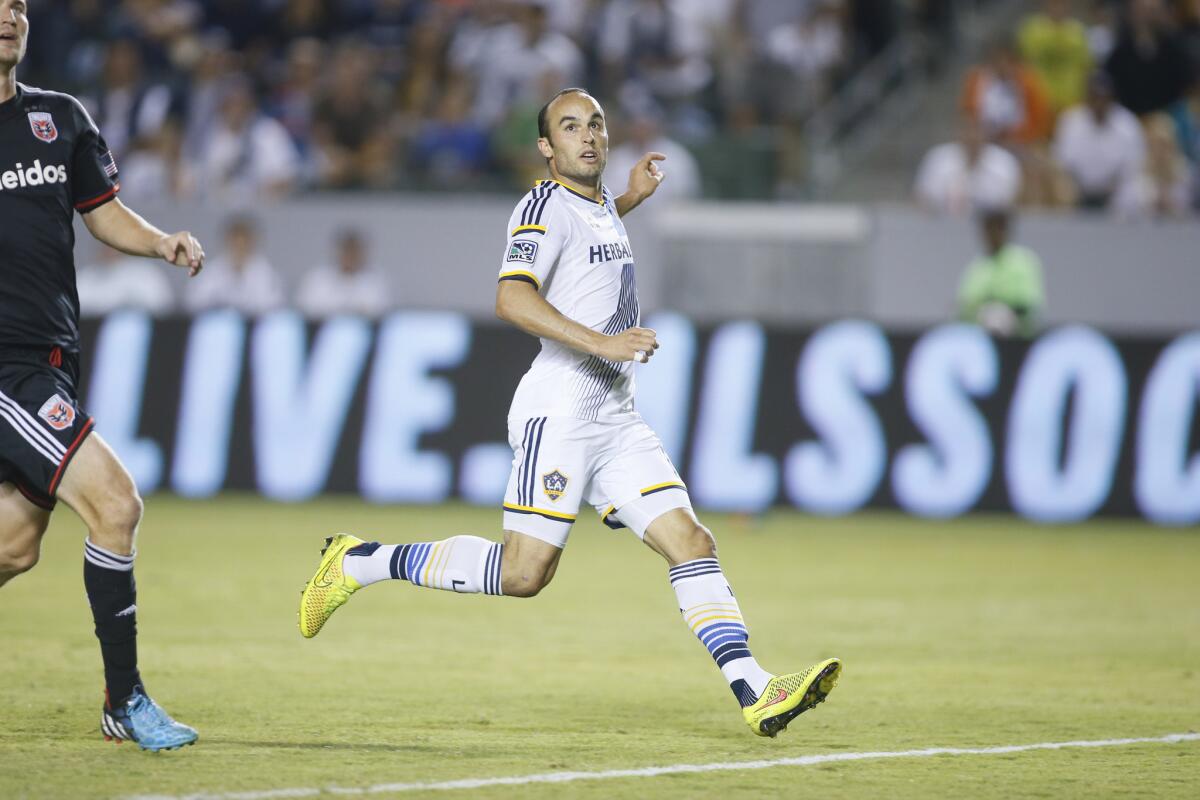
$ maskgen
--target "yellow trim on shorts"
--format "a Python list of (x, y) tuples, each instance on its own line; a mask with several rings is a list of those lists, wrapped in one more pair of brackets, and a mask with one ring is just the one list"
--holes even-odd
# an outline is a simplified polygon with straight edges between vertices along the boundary
[(669, 489), (677, 489), (686, 490), (686, 486), (680, 481), (671, 481), (650, 486), (640, 490), (640, 494), (643, 496), (659, 491)]
[(503, 505), (504, 510), (517, 513), (534, 514), (558, 521), (571, 522), (575, 521), (577, 515), (566, 514), (562, 513), (534, 507), (517, 505), (505, 502)]

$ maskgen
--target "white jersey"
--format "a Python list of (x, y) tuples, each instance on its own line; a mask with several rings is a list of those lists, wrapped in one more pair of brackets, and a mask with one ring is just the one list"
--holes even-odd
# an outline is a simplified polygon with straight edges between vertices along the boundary
[[(507, 247), (500, 271), (500, 280), (523, 280), (537, 287), (544, 298), (567, 318), (611, 336), (640, 323), (631, 247), (611, 194), (605, 189), (600, 203), (555, 181), (542, 181), (519, 202), (509, 222)], [(633, 412), (634, 381), (632, 362), (612, 362), (571, 349), (543, 337), (540, 352), (518, 386), (510, 408), (509, 418), (564, 416), (593, 421), (621, 420)]]

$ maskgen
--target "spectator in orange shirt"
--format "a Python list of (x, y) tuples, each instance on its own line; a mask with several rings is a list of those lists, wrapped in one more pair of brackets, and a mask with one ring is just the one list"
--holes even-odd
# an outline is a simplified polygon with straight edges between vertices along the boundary
[(1044, 142), (1051, 132), (1052, 116), (1047, 90), (1036, 73), (1022, 62), (1011, 44), (1004, 42), (993, 46), (986, 62), (973, 68), (967, 75), (962, 100), (964, 111), (979, 123), (989, 139), (1000, 144), (1019, 147)]

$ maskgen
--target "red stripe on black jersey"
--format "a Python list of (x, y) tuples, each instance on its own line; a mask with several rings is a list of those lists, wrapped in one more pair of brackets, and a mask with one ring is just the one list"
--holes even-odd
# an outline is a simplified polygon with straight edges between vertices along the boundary
[(120, 191), (120, 184), (118, 183), (96, 198), (89, 199), (76, 204), (75, 208), (80, 211), (88, 211), (98, 207), (114, 197)]

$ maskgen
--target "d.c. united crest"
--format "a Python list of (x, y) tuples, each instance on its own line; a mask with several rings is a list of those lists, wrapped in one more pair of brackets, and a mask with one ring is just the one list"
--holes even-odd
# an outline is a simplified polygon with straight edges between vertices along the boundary
[(568, 483), (568, 477), (556, 469), (542, 476), (542, 480), (545, 493), (552, 501), (557, 501), (565, 491)]
[(58, 136), (58, 131), (51, 114), (47, 112), (29, 112), (28, 117), (33, 134), (39, 139), (47, 143), (54, 142)]
[(74, 408), (57, 394), (47, 400), (39, 410), (38, 415), (54, 430), (61, 431), (70, 427), (74, 423), (76, 413)]

